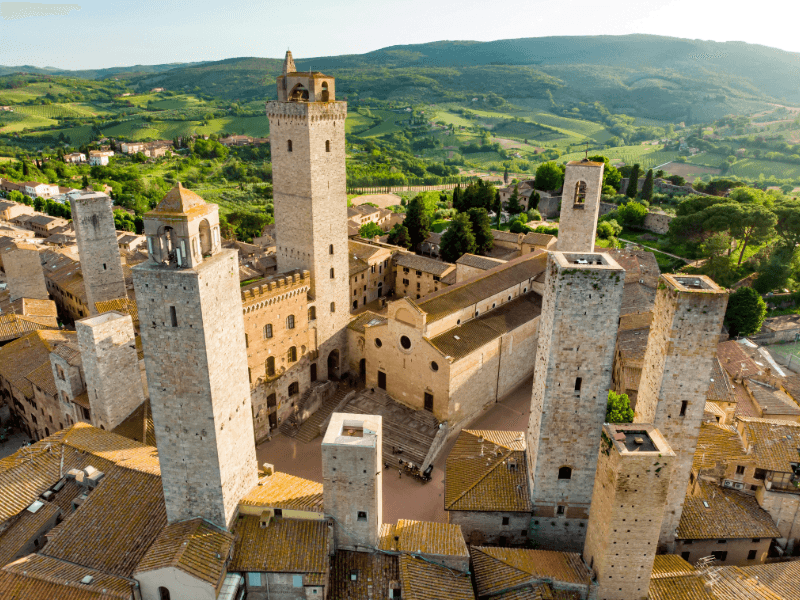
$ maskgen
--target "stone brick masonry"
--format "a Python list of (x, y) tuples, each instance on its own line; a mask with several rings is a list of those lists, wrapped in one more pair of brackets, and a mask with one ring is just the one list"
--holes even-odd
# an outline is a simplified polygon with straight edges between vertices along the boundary
[[(608, 254), (587, 254), (552, 252), (548, 258), (542, 313), (539, 326), (539, 343), (536, 355), (530, 419), (527, 435), (529, 469), (536, 521), (540, 521), (534, 542), (545, 548), (580, 552), (583, 544), (597, 460), (597, 449), (605, 416), (625, 272)], [(569, 472), (560, 471), (564, 466)]]
[(12, 248), (2, 254), (2, 265), (6, 274), (11, 302), (21, 298), (41, 299), (45, 300), (49, 298), (39, 253), (36, 248)]
[(562, 198), (557, 249), (563, 252), (590, 252), (594, 251), (595, 234), (599, 216), (604, 164), (587, 161), (574, 161), (567, 164)]

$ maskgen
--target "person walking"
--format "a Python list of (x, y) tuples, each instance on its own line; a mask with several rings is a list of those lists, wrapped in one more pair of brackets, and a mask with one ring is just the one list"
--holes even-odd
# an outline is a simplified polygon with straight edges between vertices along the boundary
[(402, 477), (402, 470), (400, 469), (398, 469), (398, 478), (401, 479)]

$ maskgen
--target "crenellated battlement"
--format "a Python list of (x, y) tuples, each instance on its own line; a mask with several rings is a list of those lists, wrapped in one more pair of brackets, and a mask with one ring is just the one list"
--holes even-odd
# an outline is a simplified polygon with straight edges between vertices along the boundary
[(295, 295), (309, 292), (311, 284), (311, 276), (308, 270), (281, 274), (264, 279), (249, 286), (241, 292), (243, 307), (246, 313), (257, 309), (267, 304), (273, 304)]
[(296, 121), (301, 123), (331, 120), (345, 120), (347, 113), (347, 103), (342, 101), (309, 103), (299, 103), (268, 101), (265, 106), (267, 116), (271, 119), (284, 119), (288, 122)]

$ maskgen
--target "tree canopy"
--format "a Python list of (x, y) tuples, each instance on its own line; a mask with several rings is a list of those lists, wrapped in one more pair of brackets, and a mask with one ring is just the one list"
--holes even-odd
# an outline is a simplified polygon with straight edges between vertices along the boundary
[(605, 421), (606, 423), (632, 423), (634, 418), (634, 412), (631, 408), (628, 394), (619, 394), (612, 390), (608, 391), (607, 411)]
[(486, 208), (473, 207), (467, 212), (471, 225), (473, 234), (475, 239), (476, 253), (483, 254), (492, 249), (494, 240), (491, 228), (491, 222)]
[(404, 225), (408, 232), (410, 247), (415, 250), (420, 243), (426, 239), (430, 232), (431, 217), (426, 209), (423, 201), (419, 195), (410, 201), (407, 207)]
[(748, 287), (741, 287), (729, 297), (725, 318), (731, 336), (746, 336), (751, 335), (759, 331), (765, 318), (767, 310), (765, 301), (755, 289)]
[(442, 236), (440, 250), (441, 257), (444, 261), (454, 263), (465, 253), (474, 253), (476, 249), (475, 235), (473, 234), (471, 222), (467, 214), (459, 213), (450, 221), (449, 226)]
[(539, 165), (536, 171), (534, 185), (537, 190), (546, 191), (557, 190), (563, 187), (565, 167), (554, 162), (546, 162)]
[(376, 223), (370, 222), (361, 226), (358, 233), (360, 237), (367, 239), (371, 239), (377, 236), (383, 235), (383, 231)]
[(387, 238), (388, 243), (408, 249), (411, 245), (409, 230), (401, 223), (396, 223), (389, 233)]

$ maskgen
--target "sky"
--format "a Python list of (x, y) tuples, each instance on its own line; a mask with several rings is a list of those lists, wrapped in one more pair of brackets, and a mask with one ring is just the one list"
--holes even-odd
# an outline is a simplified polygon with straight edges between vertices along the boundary
[(281, 58), (289, 47), (296, 58), (364, 53), (389, 46), (447, 40), (491, 41), (501, 39), (567, 35), (617, 35), (640, 33), (719, 41), (743, 41), (800, 53), (800, 36), (795, 28), (799, 11), (796, 0), (765, 0), (757, 4), (703, 0), (571, 0), (567, 2), (532, 0), (312, 0), (226, 2), (222, 0), (78, 0), (73, 3), (0, 2), (0, 66), (25, 65), (66, 69), (86, 69), (143, 64), (206, 61), (245, 56)]

